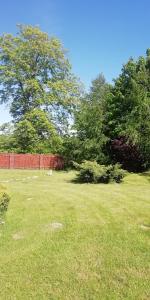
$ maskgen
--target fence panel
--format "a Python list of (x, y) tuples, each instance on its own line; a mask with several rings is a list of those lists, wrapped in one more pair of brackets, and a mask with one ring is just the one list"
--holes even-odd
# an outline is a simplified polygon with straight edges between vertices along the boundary
[(63, 159), (61, 156), (57, 155), (53, 155), (35, 154), (12, 154), (14, 153), (7, 154), (1, 153), (0, 156), (0, 168), (20, 169), (63, 169), (64, 163)]
[(9, 168), (10, 166), (10, 155), (8, 154), (0, 154), (0, 168)]
[(14, 168), (19, 169), (39, 169), (40, 165), (39, 167), (39, 155), (23, 154), (17, 154), (15, 155), (14, 156)]

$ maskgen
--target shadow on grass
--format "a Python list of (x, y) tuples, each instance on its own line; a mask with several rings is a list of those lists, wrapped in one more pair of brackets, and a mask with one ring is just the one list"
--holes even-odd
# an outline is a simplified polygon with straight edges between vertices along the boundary
[(140, 176), (145, 177), (150, 183), (150, 171), (146, 171), (146, 172), (139, 173)]
[(76, 176), (75, 178), (69, 179), (65, 179), (66, 184), (67, 183), (71, 183), (81, 185), (86, 184), (90, 184), (95, 185), (93, 184), (97, 184), (99, 183), (89, 182), (91, 181), (87, 182), (81, 182)]
[(111, 183), (114, 183), (114, 181), (108, 181), (110, 182), (106, 181), (95, 182), (91, 181), (84, 181), (86, 182), (82, 181), (81, 182), (78, 178), (74, 178), (72, 179), (66, 180), (67, 183), (71, 183), (81, 185), (85, 185), (83, 184), (88, 185), (86, 184), (91, 185), (99, 185), (103, 184), (107, 185)]
[(73, 179), (64, 180), (68, 183), (71, 183), (80, 185), (83, 184), (95, 184), (91, 182), (81, 182), (79, 181), (75, 178)]

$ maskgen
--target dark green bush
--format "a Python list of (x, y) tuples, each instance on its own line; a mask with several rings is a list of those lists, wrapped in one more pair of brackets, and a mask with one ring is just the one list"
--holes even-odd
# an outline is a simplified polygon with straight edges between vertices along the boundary
[(79, 172), (76, 179), (78, 182), (85, 183), (109, 183), (110, 181), (114, 181), (118, 183), (120, 183), (125, 175), (125, 171), (120, 168), (122, 167), (118, 164), (105, 166), (106, 165), (100, 165), (95, 161), (85, 161), (81, 164), (74, 163), (74, 165)]

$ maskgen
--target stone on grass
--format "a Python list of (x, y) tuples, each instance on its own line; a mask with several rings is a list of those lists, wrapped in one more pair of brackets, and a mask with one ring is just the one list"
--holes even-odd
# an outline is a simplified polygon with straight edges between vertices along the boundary
[(51, 231), (59, 230), (63, 228), (63, 224), (58, 222), (54, 222), (47, 224), (45, 227), (45, 231), (46, 231), (53, 230)]
[(60, 229), (64, 226), (63, 225), (62, 223), (54, 222), (55, 223), (51, 223), (51, 227), (54, 229)]
[(5, 221), (0, 219), (0, 225), (4, 225), (5, 223)]
[(141, 224), (143, 225), (139, 226), (142, 228), (140, 229), (146, 230), (150, 230), (150, 225)]
[(48, 176), (52, 176), (52, 170), (49, 170), (47, 173)]

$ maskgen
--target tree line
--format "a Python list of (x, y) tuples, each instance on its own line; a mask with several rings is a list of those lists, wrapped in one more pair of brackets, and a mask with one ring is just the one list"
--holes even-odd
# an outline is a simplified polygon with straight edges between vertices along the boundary
[(6, 152), (29, 153), (58, 153), (63, 155), (67, 163), (74, 161), (79, 163), (85, 160), (92, 160), (105, 165), (112, 163), (120, 162), (124, 168), (133, 171), (141, 171), (150, 167), (150, 49), (147, 50), (145, 57), (141, 56), (136, 61), (132, 58), (124, 65), (118, 78), (114, 80), (113, 84), (107, 83), (103, 75), (99, 74), (96, 79), (92, 81), (90, 91), (86, 93), (81, 83), (72, 73), (71, 66), (67, 57), (67, 53), (62, 44), (56, 37), (49, 37), (47, 33), (41, 31), (38, 27), (18, 25), (18, 35), (4, 34), (0, 37), (0, 102), (9, 106), (10, 113), (12, 117), (12, 122), (1, 125), (0, 130), (0, 152)]

